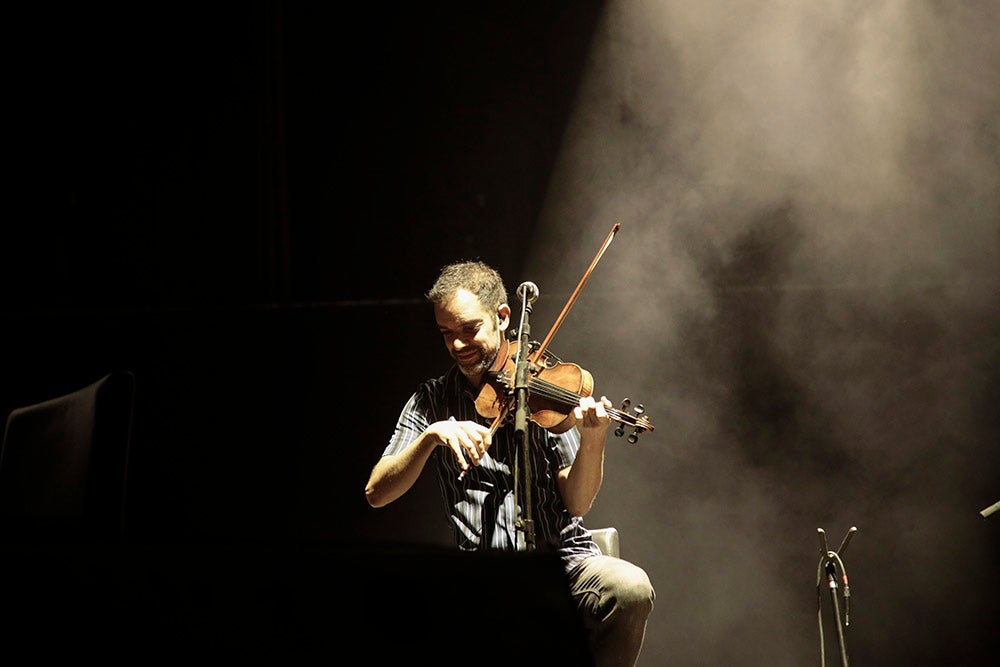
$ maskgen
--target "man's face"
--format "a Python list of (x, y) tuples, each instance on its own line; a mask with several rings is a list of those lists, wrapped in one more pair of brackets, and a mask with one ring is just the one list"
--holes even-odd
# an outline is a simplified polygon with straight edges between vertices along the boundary
[(483, 373), (492, 367), (502, 343), (503, 333), (509, 324), (509, 306), (503, 305), (497, 313), (485, 308), (477, 296), (464, 289), (459, 289), (451, 299), (434, 309), (436, 321), (450, 355), (455, 361), (463, 374), (478, 387)]

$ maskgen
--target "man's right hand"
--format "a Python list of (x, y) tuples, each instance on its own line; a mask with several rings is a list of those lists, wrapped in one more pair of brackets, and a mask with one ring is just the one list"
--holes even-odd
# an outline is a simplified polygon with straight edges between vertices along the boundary
[(458, 421), (452, 418), (448, 420), (436, 422), (429, 427), (427, 431), (434, 434), (438, 439), (441, 446), (446, 446), (452, 450), (460, 467), (465, 471), (469, 469), (471, 460), (471, 465), (480, 465), (481, 459), (492, 443), (492, 435), (489, 428), (473, 421)]

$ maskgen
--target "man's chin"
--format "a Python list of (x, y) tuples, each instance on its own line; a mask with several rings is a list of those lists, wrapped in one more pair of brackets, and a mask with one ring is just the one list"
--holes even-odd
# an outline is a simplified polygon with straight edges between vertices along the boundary
[(481, 363), (475, 363), (465, 364), (459, 363), (458, 365), (460, 372), (467, 376), (474, 376), (479, 375), (483, 372)]
[(465, 375), (471, 377), (479, 377), (491, 368), (496, 357), (488, 358), (488, 355), (477, 355), (475, 359), (466, 361), (456, 358), (454, 359), (461, 372)]
[(465, 376), (480, 376), (485, 370), (483, 362), (481, 358), (477, 360), (463, 363), (462, 361), (456, 360), (459, 369)]

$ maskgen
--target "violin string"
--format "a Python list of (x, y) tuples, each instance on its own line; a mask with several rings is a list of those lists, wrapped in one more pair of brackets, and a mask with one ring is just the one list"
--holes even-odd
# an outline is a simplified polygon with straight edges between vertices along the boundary
[(529, 381), (529, 390), (537, 390), (533, 392), (553, 400), (560, 401), (569, 406), (574, 406), (579, 403), (580, 395), (543, 380), (537, 378)]

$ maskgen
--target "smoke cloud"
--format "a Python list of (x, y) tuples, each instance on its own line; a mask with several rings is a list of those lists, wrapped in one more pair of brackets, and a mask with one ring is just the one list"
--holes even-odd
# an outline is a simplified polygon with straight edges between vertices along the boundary
[(826, 621), (827, 661), (838, 663), (832, 604), (817, 594), (818, 528), (824, 528), (834, 550), (851, 525), (860, 528), (843, 557), (853, 585), (848, 649), (859, 664), (970, 664), (998, 648), (990, 630), (1000, 616), (994, 597), (1000, 528), (977, 514), (1000, 497), (1000, 381), (1000, 43), (995, 38), (1000, 5), (990, 2), (704, 2), (671, 1), (610, 3), (598, 30), (526, 271), (542, 290), (532, 322), (553, 322), (614, 224), (622, 225), (550, 347), (594, 373), (597, 393), (642, 402), (656, 429), (634, 445), (611, 443), (605, 487), (587, 522), (620, 527), (624, 554), (648, 569), (659, 592), (641, 665), (810, 665), (820, 652), (817, 605)]

